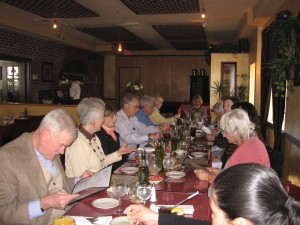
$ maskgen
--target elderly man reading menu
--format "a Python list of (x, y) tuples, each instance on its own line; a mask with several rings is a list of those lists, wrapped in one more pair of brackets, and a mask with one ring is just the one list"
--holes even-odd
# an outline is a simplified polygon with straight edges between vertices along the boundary
[[(75, 183), (75, 179), (67, 179), (64, 172), (60, 159), (59, 154), (64, 154), (65, 148), (71, 144), (77, 137), (77, 130), (73, 120), (65, 111), (57, 109), (50, 112), (45, 116), (36, 131), (29, 133), (25, 133), (13, 141), (4, 146), (0, 150), (0, 225), (10, 224), (14, 225), (19, 224), (44, 225), (50, 224), (53, 219), (63, 215), (66, 205), (79, 195), (75, 194), (70, 194)], [(85, 171), (81, 177), (84, 178), (92, 175), (91, 171)]]

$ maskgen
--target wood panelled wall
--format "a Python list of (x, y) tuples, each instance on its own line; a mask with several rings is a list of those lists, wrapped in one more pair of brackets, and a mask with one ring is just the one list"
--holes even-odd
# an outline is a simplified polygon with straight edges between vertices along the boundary
[(207, 75), (209, 75), (209, 66), (206, 64), (204, 56), (118, 56), (117, 61), (116, 98), (123, 95), (123, 93), (118, 93), (119, 87), (119, 72), (121, 67), (141, 67), (141, 81), (144, 87), (144, 94), (155, 96), (155, 95), (160, 94), (166, 101), (175, 102), (182, 102), (189, 101), (190, 82), (190, 78), (193, 69), (197, 69), (199, 74), (200, 69), (205, 69)]

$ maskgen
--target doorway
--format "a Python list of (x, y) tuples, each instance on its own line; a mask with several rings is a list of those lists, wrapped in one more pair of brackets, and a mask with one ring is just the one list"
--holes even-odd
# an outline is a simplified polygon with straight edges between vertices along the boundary
[(224, 92), (223, 96), (235, 96), (236, 84), (237, 62), (222, 62), (221, 65), (221, 81), (223, 82)]
[(0, 102), (26, 103), (31, 102), (30, 96), (30, 92), (31, 82), (29, 78), (31, 62), (30, 60), (23, 58), (9, 56), (1, 55), (0, 64)]

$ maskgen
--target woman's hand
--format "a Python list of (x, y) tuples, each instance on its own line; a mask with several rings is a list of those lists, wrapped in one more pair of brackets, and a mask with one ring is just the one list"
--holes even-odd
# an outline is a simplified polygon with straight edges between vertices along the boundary
[(137, 148), (126, 148), (126, 147), (128, 143), (124, 143), (119, 149), (117, 152), (119, 156), (130, 153), (137, 150), (135, 149)]
[(158, 213), (155, 212), (147, 208), (143, 205), (139, 204), (129, 205), (124, 211), (124, 214), (128, 214), (127, 215), (130, 221), (136, 224), (140, 224), (142, 222), (146, 225), (157, 225), (158, 223)]
[(198, 170), (194, 170), (194, 172), (197, 178), (201, 180), (207, 181), (211, 181), (210, 180), (213, 175), (210, 171), (211, 170), (205, 169), (196, 169)]

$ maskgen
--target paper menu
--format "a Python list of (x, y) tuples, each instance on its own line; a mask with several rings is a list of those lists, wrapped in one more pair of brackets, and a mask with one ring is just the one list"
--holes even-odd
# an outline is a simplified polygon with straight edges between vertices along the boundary
[(109, 187), (111, 174), (112, 168), (112, 166), (109, 166), (95, 173), (93, 176), (89, 177), (88, 177), (77, 182), (75, 186), (74, 185), (73, 193), (77, 193), (83, 190), (94, 187)]
[(81, 195), (77, 198), (73, 199), (69, 204), (75, 202), (91, 195), (95, 193), (105, 189), (109, 187), (110, 183), (111, 176), (112, 170), (112, 166), (110, 166), (96, 172), (93, 176), (92, 176), (81, 180), (77, 182), (73, 189), (73, 194), (78, 193)]

